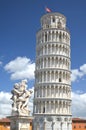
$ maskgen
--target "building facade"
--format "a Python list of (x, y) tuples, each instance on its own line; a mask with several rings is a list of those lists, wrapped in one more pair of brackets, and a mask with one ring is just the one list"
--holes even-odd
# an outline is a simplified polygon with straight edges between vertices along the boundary
[[(1, 120), (0, 118), (0, 130), (11, 130), (10, 126), (11, 124), (11, 123), (10, 119), (6, 118), (2, 118)], [(28, 123), (30, 123), (30, 125), (28, 129), (28, 130), (32, 130), (32, 120), (28, 120)], [(24, 128), (24, 130), (25, 130), (25, 129)]]
[(10, 130), (10, 120), (7, 118), (4, 118), (0, 119), (0, 130)]
[(72, 120), (72, 130), (86, 130), (86, 119), (74, 118)]
[[(72, 130), (86, 130), (86, 119), (74, 118), (72, 118)], [(4, 118), (0, 119), (0, 130), (10, 130), (10, 120), (7, 118)], [(32, 124), (32, 119), (30, 122), (30, 126), (28, 130), (32, 130), (33, 129)]]
[(41, 19), (41, 29), (37, 32), (36, 39), (36, 61), (35, 76), (35, 80), (34, 99), (34, 130), (71, 130), (72, 128), (71, 106), (71, 83), (70, 74), (71, 76), (70, 68), (71, 64), (70, 55), (70, 34), (66, 26), (66, 17), (63, 15), (59, 13), (48, 13), (44, 15), (43, 15)]

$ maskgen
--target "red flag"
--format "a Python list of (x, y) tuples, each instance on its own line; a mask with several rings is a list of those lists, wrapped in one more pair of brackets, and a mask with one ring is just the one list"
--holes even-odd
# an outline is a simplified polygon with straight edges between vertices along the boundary
[(46, 9), (45, 7), (46, 12), (50, 13), (52, 11), (50, 9), (46, 7)]

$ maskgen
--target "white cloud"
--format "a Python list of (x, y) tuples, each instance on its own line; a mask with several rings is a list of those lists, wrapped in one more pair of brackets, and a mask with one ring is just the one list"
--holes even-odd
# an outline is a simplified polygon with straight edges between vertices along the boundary
[(7, 92), (0, 92), (0, 118), (5, 117), (10, 115), (11, 111), (11, 102), (10, 97), (11, 99), (11, 94)]
[(79, 93), (75, 92), (72, 92), (72, 113), (74, 117), (77, 117), (86, 118), (86, 93), (81, 93), (77, 92)]
[(72, 72), (71, 77), (71, 81), (74, 82), (78, 80), (78, 78), (80, 78), (86, 75), (86, 64), (83, 64), (82, 67), (81, 65), (79, 69), (73, 69)]
[(82, 77), (83, 75), (84, 74), (77, 69), (73, 69), (75, 70), (72, 70), (72, 73), (71, 78), (72, 82), (76, 81), (77, 79)]
[(32, 63), (32, 61), (26, 57), (17, 57), (17, 58), (11, 61), (7, 64), (6, 64), (4, 68), (7, 72), (11, 74), (11, 79), (14, 80), (21, 79), (25, 79), (26, 78), (32, 80), (30, 79), (34, 79), (34, 73), (35, 67), (35, 63)]
[(86, 64), (83, 64), (80, 68), (80, 69), (83, 73), (83, 75), (86, 74)]

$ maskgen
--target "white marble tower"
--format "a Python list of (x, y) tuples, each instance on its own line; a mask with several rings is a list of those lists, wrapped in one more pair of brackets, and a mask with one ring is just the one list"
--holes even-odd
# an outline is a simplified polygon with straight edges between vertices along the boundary
[(41, 17), (41, 28), (37, 33), (36, 37), (37, 41), (36, 48), (36, 60), (35, 79), (34, 99), (34, 130), (70, 130), (72, 129), (72, 125), (71, 104), (71, 77), (70, 79), (71, 73), (70, 68), (71, 64), (70, 57), (70, 34), (66, 26), (66, 17), (63, 15), (59, 13), (48, 13)]

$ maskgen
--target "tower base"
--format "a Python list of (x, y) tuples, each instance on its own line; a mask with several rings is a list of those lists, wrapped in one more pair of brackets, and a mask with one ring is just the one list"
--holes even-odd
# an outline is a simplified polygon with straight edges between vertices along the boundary
[(34, 121), (34, 130), (72, 130), (72, 126), (71, 128), (72, 124), (71, 126), (72, 122), (72, 117), (70, 116), (51, 116), (47, 115), (49, 116), (43, 116), (45, 117), (41, 116), (37, 117), (39, 116), (35, 116)]
[(11, 119), (9, 120), (11, 121), (10, 126), (10, 130), (30, 130), (30, 124), (32, 121), (33, 117), (29, 116), (11, 116), (7, 118)]

